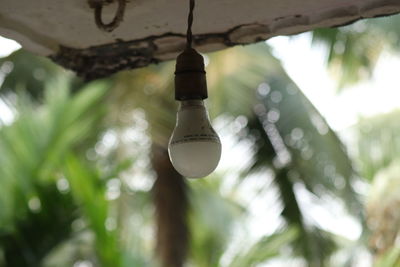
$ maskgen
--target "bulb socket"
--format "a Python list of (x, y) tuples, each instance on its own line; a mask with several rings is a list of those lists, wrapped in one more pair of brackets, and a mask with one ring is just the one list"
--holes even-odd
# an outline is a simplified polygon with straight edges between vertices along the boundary
[(205, 70), (203, 57), (193, 48), (186, 48), (177, 58), (176, 62), (175, 79), (175, 99), (181, 101), (186, 100), (201, 99), (205, 99), (208, 97), (207, 92), (206, 74)]

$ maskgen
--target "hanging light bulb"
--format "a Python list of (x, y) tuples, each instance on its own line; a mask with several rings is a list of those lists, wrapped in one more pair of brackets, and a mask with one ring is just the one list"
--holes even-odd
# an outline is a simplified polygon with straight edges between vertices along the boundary
[(176, 125), (169, 142), (168, 150), (170, 159), (175, 169), (183, 176), (190, 178), (200, 178), (208, 175), (215, 170), (220, 159), (221, 153), (221, 144), (218, 136), (212, 127), (203, 100), (207, 98), (207, 88), (203, 58), (197, 51), (192, 48), (192, 38), (191, 27), (193, 19), (194, 0), (190, 0), (190, 11), (188, 20), (187, 43), (187, 47), (177, 58), (175, 75), (175, 99), (181, 101), (179, 109), (177, 113), (177, 120)]
[(207, 111), (202, 100), (185, 100), (180, 103), (180, 107), (177, 116), (177, 122), (169, 143), (169, 153), (171, 161), (175, 169), (182, 175), (189, 178), (199, 178), (209, 175), (217, 167), (221, 154), (221, 145), (220, 140), (210, 123)]

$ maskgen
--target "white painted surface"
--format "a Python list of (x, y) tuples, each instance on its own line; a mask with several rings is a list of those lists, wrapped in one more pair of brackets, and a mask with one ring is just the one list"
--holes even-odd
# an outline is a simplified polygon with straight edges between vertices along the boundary
[[(1, 0), (0, 5), (0, 35), (16, 40), (29, 50), (42, 55), (48, 55), (57, 52), (59, 44), (74, 48), (85, 48), (98, 45), (113, 43), (118, 39), (129, 41), (167, 33), (185, 33), (188, 4), (188, 0), (177, 0), (173, 1), (161, 0), (130, 0), (127, 5), (127, 10), (123, 23), (112, 33), (101, 32), (95, 25), (93, 11), (88, 5), (86, 0), (17, 0)], [(400, 2), (393, 0), (301, 0), (282, 0), (278, 1), (266, 0), (230, 0), (206, 1), (197, 0), (195, 14), (194, 33), (199, 34), (225, 33), (238, 25), (253, 24), (239, 29), (233, 33), (232, 37), (235, 41), (246, 43), (255, 41), (257, 37), (264, 39), (277, 35), (297, 33), (318, 27), (334, 25), (344, 23), (356, 18), (398, 12), (400, 11)], [(110, 21), (117, 7), (113, 4), (104, 8), (104, 21)], [(210, 45), (204, 49), (208, 51), (222, 49), (221, 39), (210, 40)]]

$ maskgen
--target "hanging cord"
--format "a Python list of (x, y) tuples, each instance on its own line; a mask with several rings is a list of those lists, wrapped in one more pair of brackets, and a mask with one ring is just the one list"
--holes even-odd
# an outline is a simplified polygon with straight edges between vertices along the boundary
[(104, 31), (109, 32), (113, 31), (116, 27), (117, 28), (123, 19), (124, 14), (126, 5), (126, 0), (115, 0), (118, 1), (118, 8), (113, 20), (109, 23), (105, 24), (102, 19), (102, 10), (104, 5), (114, 2), (114, 0), (88, 0), (89, 6), (94, 9), (95, 22), (98, 28)]
[(190, 8), (189, 12), (188, 19), (187, 37), (187, 42), (186, 47), (188, 48), (192, 48), (192, 30), (191, 30), (193, 22), (193, 12), (195, 5), (195, 0), (190, 0)]

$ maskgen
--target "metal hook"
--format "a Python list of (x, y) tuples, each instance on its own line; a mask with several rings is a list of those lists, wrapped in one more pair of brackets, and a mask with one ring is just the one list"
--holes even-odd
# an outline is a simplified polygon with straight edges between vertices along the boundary
[(95, 21), (96, 24), (98, 28), (104, 31), (109, 32), (113, 31), (116, 27), (117, 28), (123, 19), (124, 14), (126, 5), (126, 0), (117, 0), (118, 2), (118, 8), (114, 17), (114, 18), (111, 22), (107, 24), (103, 22), (102, 17), (102, 10), (104, 5), (113, 2), (112, 0), (88, 0), (89, 4), (90, 7), (94, 9)]

